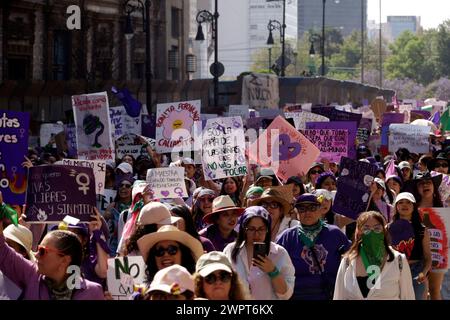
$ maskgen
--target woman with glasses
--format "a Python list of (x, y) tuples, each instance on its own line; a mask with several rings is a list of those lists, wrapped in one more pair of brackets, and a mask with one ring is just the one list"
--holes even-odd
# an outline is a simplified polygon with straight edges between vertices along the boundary
[(447, 154), (444, 152), (439, 152), (436, 156), (436, 157), (430, 160), (428, 164), (428, 168), (430, 172), (433, 171), (447, 175), (449, 174), (449, 165), (450, 161), (448, 158)]
[(220, 300), (230, 300), (234, 301), (245, 300), (249, 300), (250, 298), (242, 283), (238, 274), (233, 269), (230, 261), (224, 253), (217, 251), (212, 251), (201, 256), (196, 265), (196, 271), (194, 275), (195, 295), (197, 299)]
[(212, 212), (212, 204), (215, 197), (216, 199), (216, 193), (210, 189), (202, 188), (195, 197), (193, 197), (192, 215), (197, 231), (204, 229), (207, 225), (203, 220), (204, 216)]
[(295, 285), (292, 299), (299, 300), (328, 300), (332, 299), (334, 285), (339, 264), (341, 259), (341, 255), (350, 247), (350, 242), (346, 236), (335, 226), (326, 224), (321, 219), (320, 203), (314, 194), (305, 193), (297, 199), (295, 206), (299, 214), (300, 224), (296, 227), (288, 229), (281, 234), (276, 243), (286, 248), (295, 268)]
[(324, 172), (324, 167), (322, 163), (317, 162), (312, 164), (307, 173), (306, 177), (307, 181), (306, 180), (307, 184), (305, 186), (306, 192), (310, 193), (314, 191), (317, 178)]
[(202, 243), (187, 233), (180, 230), (174, 226), (170, 225), (166, 225), (161, 227), (158, 231), (145, 235), (137, 241), (140, 253), (144, 260), (147, 266), (146, 273), (147, 278), (145, 283), (148, 285), (152, 282), (153, 278), (158, 271), (170, 266), (177, 264), (183, 266), (192, 274), (195, 270), (195, 264), (198, 259), (203, 253)]
[[(271, 219), (267, 210), (259, 206), (253, 206), (246, 209), (240, 221), (239, 233), (236, 241), (228, 245), (224, 250), (225, 255), (230, 259), (234, 268), (254, 300), (286, 300), (290, 298), (292, 294), (295, 281), (295, 270), (291, 260), (286, 250), (280, 246), (271, 241), (270, 233)], [(257, 248), (255, 251), (255, 243)]]
[(423, 300), (426, 288), (427, 275), (431, 268), (431, 260), (430, 237), (428, 230), (423, 224), (416, 203), (414, 196), (408, 192), (404, 192), (397, 195), (394, 205), (395, 207), (395, 212), (392, 223), (387, 226), (389, 232), (392, 240), (392, 244), (394, 248), (405, 255), (407, 259), (411, 270), (413, 286), (416, 300)]
[(271, 217), (271, 228), (270, 233), (272, 241), (275, 241), (278, 236), (285, 230), (289, 228), (293, 227), (299, 224), (299, 221), (294, 219), (289, 215), (292, 210), (291, 202), (293, 201), (292, 197), (292, 193), (284, 192), (278, 187), (272, 187), (265, 190), (259, 199), (253, 201), (253, 205), (264, 207), (269, 213)]
[(414, 300), (415, 297), (411, 279), (411, 272), (405, 255), (395, 250), (390, 246), (389, 235), (385, 227), (386, 222), (383, 216), (379, 212), (373, 211), (361, 213), (357, 220), (356, 235), (355, 241), (350, 249), (342, 260), (338, 271), (334, 293), (334, 300)]
[(213, 243), (214, 247), (217, 251), (222, 251), (226, 245), (232, 242), (236, 239), (237, 233), (234, 229), (235, 228), (239, 217), (245, 209), (237, 206), (236, 208), (235, 204), (230, 197), (226, 195), (217, 197), (214, 201), (213, 204), (212, 212), (203, 217), (204, 222), (209, 226), (198, 233), (199, 235), (208, 239)]
[(0, 221), (0, 271), (23, 290), (23, 300), (104, 300), (103, 290), (100, 284), (92, 282), (83, 278), (80, 269), (82, 261), (82, 245), (77, 235), (72, 232), (60, 230), (53, 231), (47, 234), (42, 241), (35, 256), (37, 263), (28, 260), (6, 244), (5, 237), (3, 233), (3, 221)]

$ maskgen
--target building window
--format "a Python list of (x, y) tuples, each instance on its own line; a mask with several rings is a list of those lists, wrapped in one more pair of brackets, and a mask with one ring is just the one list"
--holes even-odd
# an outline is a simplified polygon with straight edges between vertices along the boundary
[(179, 58), (179, 54), (178, 47), (172, 45), (172, 49), (168, 52), (168, 66), (172, 73), (172, 80), (179, 80), (180, 76), (180, 72), (179, 63), (180, 59)]
[(257, 30), (258, 29), (258, 25), (254, 24), (252, 25), (250, 25), (250, 30)]
[(172, 37), (178, 39), (180, 36), (180, 10), (176, 8), (172, 7), (171, 14), (171, 29)]
[(53, 64), (52, 68), (54, 80), (70, 80), (70, 62), (71, 42), (70, 33), (67, 31), (54, 31), (53, 50)]

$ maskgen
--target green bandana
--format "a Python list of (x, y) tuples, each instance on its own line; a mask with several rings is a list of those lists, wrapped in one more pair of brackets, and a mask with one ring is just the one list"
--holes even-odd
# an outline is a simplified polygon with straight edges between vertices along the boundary
[(18, 226), (18, 215), (16, 211), (9, 206), (4, 203), (0, 205), (0, 220), (4, 219), (5, 217), (9, 219), (15, 226)]
[(311, 248), (314, 244), (317, 237), (325, 224), (325, 222), (321, 220), (320, 220), (314, 225), (308, 226), (300, 225), (298, 229), (300, 239), (304, 245), (305, 244), (308, 248)]
[(135, 203), (134, 207), (132, 208), (132, 212), (140, 211), (144, 205), (144, 201), (142, 199), (140, 200), (139, 201)]
[(363, 234), (362, 239), (362, 243), (360, 252), (363, 263), (367, 271), (369, 266), (374, 265), (381, 267), (385, 256), (386, 251), (384, 243), (384, 232), (377, 233), (371, 230), (368, 234)]

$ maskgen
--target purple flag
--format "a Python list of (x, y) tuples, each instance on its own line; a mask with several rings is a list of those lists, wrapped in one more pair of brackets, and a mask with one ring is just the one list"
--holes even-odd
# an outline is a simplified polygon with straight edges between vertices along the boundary
[(114, 93), (117, 98), (122, 102), (126, 110), (127, 114), (131, 117), (138, 117), (140, 114), (141, 109), (142, 105), (141, 102), (132, 97), (128, 89), (124, 88), (120, 90), (113, 86), (111, 89), (112, 93)]
[(28, 147), (28, 138), (30, 115), (26, 113), (7, 110), (0, 110), (0, 127), (1, 131), (0, 138), (0, 191), (2, 192), (5, 203), (16, 205), (23, 205), (25, 202), (25, 194), (27, 183), (27, 170), (20, 165), (25, 161), (24, 157), (27, 153)]
[(440, 124), (440, 111), (436, 111), (433, 116), (429, 118), (429, 121), (433, 122), (436, 126), (439, 126)]

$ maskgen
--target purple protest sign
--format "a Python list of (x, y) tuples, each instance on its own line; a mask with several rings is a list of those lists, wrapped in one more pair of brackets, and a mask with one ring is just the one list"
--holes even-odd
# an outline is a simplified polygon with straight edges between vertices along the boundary
[(306, 122), (306, 129), (329, 129), (336, 130), (340, 129), (344, 130), (348, 130), (348, 157), (356, 160), (356, 141), (357, 127), (357, 123), (353, 121), (333, 121), (329, 122)]
[(390, 224), (389, 228), (389, 232), (391, 237), (391, 243), (394, 248), (398, 251), (405, 254), (408, 260), (410, 256), (414, 247), (414, 231), (411, 223), (404, 219), (399, 219)]
[(326, 117), (330, 119), (330, 121), (340, 121), (338, 122), (344, 121), (348, 122), (349, 121), (353, 121), (357, 122), (357, 127), (359, 127), (360, 122), (362, 118), (362, 114), (354, 113), (343, 111), (338, 110), (333, 107), (318, 106), (314, 106), (311, 108), (311, 112), (314, 113), (319, 114)]
[(26, 215), (29, 222), (44, 223), (55, 223), (63, 220), (66, 215), (70, 215), (84, 221), (90, 221), (90, 217), (93, 213), (93, 209), (96, 205), (95, 178), (92, 168), (70, 166), (58, 165), (53, 166), (39, 166), (30, 168), (28, 178)]
[(332, 162), (340, 162), (341, 157), (348, 157), (348, 131), (340, 129), (336, 130), (330, 129), (322, 129), (318, 130), (311, 129), (301, 131), (321, 152), (318, 161), (325, 158)]
[(0, 126), (1, 130), (0, 141), (0, 169), (1, 173), (0, 182), (0, 189), (5, 203), (16, 205), (23, 205), (25, 202), (25, 194), (27, 183), (27, 173), (25, 168), (21, 165), (25, 160), (24, 156), (27, 154), (28, 146), (28, 140), (29, 124), (30, 118), (29, 113), (18, 112), (6, 110), (1, 110)]
[(410, 113), (410, 122), (413, 122), (414, 120), (421, 119), (429, 119), (431, 116), (431, 112), (424, 110), (411, 110)]
[(76, 134), (76, 129), (75, 124), (74, 125), (73, 123), (65, 125), (66, 140), (68, 148), (68, 157), (73, 158), (77, 158), (77, 153)]
[(356, 220), (360, 213), (366, 211), (367, 205), (370, 199), (370, 186), (374, 179), (378, 167), (369, 163), (358, 161), (343, 157), (340, 163), (340, 175), (337, 184), (337, 192), (334, 200), (333, 207), (334, 212)]
[(381, 132), (381, 145), (384, 146), (388, 146), (388, 139), (389, 125), (395, 123), (403, 123), (404, 121), (404, 113), (384, 113), (382, 116), (382, 122), (381, 120), (382, 125)]
[(364, 118), (362, 118), (359, 125), (357, 132), (357, 137), (356, 137), (358, 145), (359, 144), (367, 144), (369, 140), (371, 134), (372, 128), (372, 119)]
[(142, 134), (143, 136), (155, 139), (156, 127), (156, 116), (153, 114), (149, 115), (141, 115), (142, 119), (141, 123), (142, 127)]

